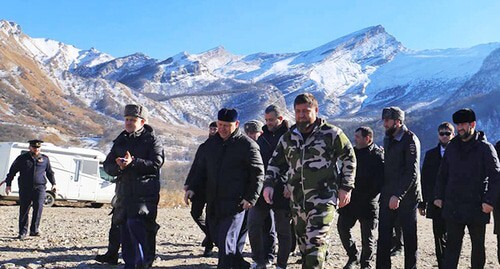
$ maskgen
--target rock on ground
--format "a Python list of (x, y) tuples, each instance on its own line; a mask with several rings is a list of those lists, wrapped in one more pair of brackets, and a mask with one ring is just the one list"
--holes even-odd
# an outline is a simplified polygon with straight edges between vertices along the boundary
[[(123, 265), (113, 266), (101, 264), (93, 260), (95, 254), (101, 254), (106, 251), (108, 230), (110, 225), (109, 208), (96, 209), (78, 206), (44, 208), (40, 230), (42, 234), (40, 237), (29, 237), (23, 241), (17, 240), (18, 226), (18, 213), (19, 207), (15, 205), (2, 205), (0, 217), (0, 268), (18, 269), (23, 268), (121, 268)], [(200, 244), (203, 237), (201, 232), (192, 220), (188, 208), (178, 208), (174, 209), (160, 209), (158, 216), (158, 222), (161, 226), (158, 236), (157, 245), (158, 258), (153, 268), (216, 268), (217, 258), (204, 258), (200, 256), (203, 250)], [(419, 216), (418, 223), (419, 256), (418, 263), (418, 268), (437, 268), (434, 252), (431, 221)], [(325, 268), (342, 268), (347, 259), (334, 225), (330, 238), (329, 256)], [(492, 232), (492, 225), (489, 224), (486, 231), (487, 259), (485, 268), (499, 268), (496, 255), (496, 237)], [(470, 260), (470, 240), (466, 234), (459, 268), (469, 268)], [(393, 258), (393, 268), (403, 268), (403, 256)], [(291, 255), (289, 269), (301, 268), (293, 263), (299, 258)], [(251, 262), (250, 249), (248, 242), (245, 248), (246, 259)], [(359, 227), (356, 226), (356, 237), (359, 245)]]

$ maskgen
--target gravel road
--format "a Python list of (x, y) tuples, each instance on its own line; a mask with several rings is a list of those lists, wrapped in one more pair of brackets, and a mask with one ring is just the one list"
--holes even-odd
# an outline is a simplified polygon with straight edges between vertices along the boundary
[[(3, 203), (0, 207), (0, 268), (10, 268), (14, 269), (25, 268), (119, 268), (123, 265), (113, 266), (100, 264), (92, 259), (96, 254), (105, 252), (107, 243), (107, 233), (110, 225), (109, 208), (94, 209), (80, 205), (60, 206), (44, 209), (41, 227), (42, 237), (29, 237), (23, 241), (17, 240), (18, 213), (19, 207), (10, 203)], [(200, 256), (203, 250), (200, 246), (202, 234), (191, 219), (187, 208), (177, 208), (173, 209), (160, 209), (158, 222), (161, 226), (158, 236), (157, 258), (153, 268), (216, 268), (217, 258), (204, 258)], [(434, 247), (431, 224), (429, 220), (419, 217), (419, 259), (418, 264), (419, 268), (437, 268), (434, 255)], [(340, 243), (336, 230), (332, 231), (328, 260), (325, 268), (342, 268), (346, 261), (345, 255)], [(492, 225), (488, 225), (486, 238), (487, 250), (487, 257), (486, 268), (500, 268), (497, 262), (496, 253), (496, 238), (492, 233)], [(469, 268), (470, 260), (470, 239), (466, 235), (459, 268)], [(393, 257), (393, 268), (403, 268), (403, 257)], [(300, 268), (295, 262), (297, 257), (291, 256), (289, 269)], [(251, 261), (249, 256), (250, 248), (247, 242), (245, 249), (247, 260)]]

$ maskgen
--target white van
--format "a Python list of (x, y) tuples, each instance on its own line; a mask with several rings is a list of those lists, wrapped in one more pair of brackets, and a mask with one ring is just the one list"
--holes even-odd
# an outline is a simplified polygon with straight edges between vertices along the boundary
[[(57, 188), (56, 193), (52, 193), (49, 181), (47, 184), (47, 192), (45, 202), (45, 206), (52, 206), (56, 200), (60, 200), (84, 202), (90, 202), (93, 207), (100, 207), (105, 203), (110, 203), (114, 195), (115, 191), (114, 177), (105, 173), (102, 164), (106, 156), (102, 153), (98, 151), (90, 149), (69, 147), (69, 148), (58, 147), (48, 143), (42, 144), (41, 153), (49, 157), (56, 182)], [(4, 180), (14, 160), (22, 153), (29, 151), (29, 143), (7, 142), (0, 142), (0, 181)], [(0, 186), (0, 199), (17, 200), (19, 195), (18, 182), (19, 173), (17, 173), (12, 183), (11, 192), (7, 197), (5, 191), (6, 184)]]

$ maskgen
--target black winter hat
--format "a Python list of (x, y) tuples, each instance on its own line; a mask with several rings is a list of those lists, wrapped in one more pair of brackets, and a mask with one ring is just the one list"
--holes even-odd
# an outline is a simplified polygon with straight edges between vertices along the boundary
[(476, 117), (474, 112), (472, 109), (468, 108), (464, 108), (455, 112), (452, 117), (455, 124), (462, 123), (470, 123), (476, 121)]
[(226, 122), (236, 122), (238, 119), (238, 112), (233, 108), (222, 108), (218, 113), (218, 120)]

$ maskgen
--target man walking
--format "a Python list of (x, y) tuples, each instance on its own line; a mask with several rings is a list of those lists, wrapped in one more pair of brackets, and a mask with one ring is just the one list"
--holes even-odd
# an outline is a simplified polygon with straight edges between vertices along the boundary
[[(340, 238), (349, 258), (343, 269), (348, 269), (355, 268), (355, 265), (360, 264), (362, 269), (367, 269), (372, 268), (370, 263), (372, 262), (375, 249), (375, 242), (374, 233), (378, 223), (378, 202), (381, 187), (384, 179), (384, 153), (382, 149), (373, 142), (374, 135), (371, 128), (362, 126), (356, 129), (354, 136), (357, 165), (356, 171), (355, 186), (351, 196), (351, 202), (344, 207), (339, 209), (339, 216), (337, 226)], [(358, 220), (361, 227), (361, 231), (362, 247), (360, 256), (355, 242), (350, 231)]]
[(496, 201), (500, 171), (500, 164), (493, 145), (488, 142), (483, 132), (476, 130), (476, 115), (472, 109), (466, 108), (456, 111), (453, 115), (453, 121), (456, 126), (458, 136), (451, 140), (447, 147), (441, 163), (435, 188), (435, 198), (434, 203), (437, 207), (442, 208), (442, 216), (446, 222), (447, 240), (445, 255), (445, 268), (457, 268), (461, 251), (465, 227), (468, 228), (472, 244), (471, 265), (472, 269), (484, 268), (485, 262), (485, 229)]
[(119, 218), (122, 244), (122, 257), (125, 262), (125, 269), (132, 268), (150, 268), (155, 258), (156, 242), (156, 236), (159, 226), (156, 222), (157, 210), (159, 200), (160, 182), (160, 169), (164, 162), (164, 154), (163, 149), (151, 126), (146, 123), (148, 114), (146, 108), (140, 105), (130, 104), (125, 106), (124, 114), (125, 120), (125, 130), (113, 141), (113, 145), (104, 163), (104, 169), (109, 175), (116, 176), (116, 203), (114, 215)]
[(384, 181), (380, 196), (379, 223), (379, 237), (377, 247), (377, 256), (376, 267), (379, 269), (387, 269), (391, 268), (391, 249), (392, 245), (391, 241), (395, 224), (398, 222), (402, 229), (404, 243), (405, 269), (411, 269), (416, 268), (417, 252), (417, 221), (416, 216), (417, 204), (422, 201), (420, 182), (420, 143), (416, 135), (412, 132), (404, 125), (405, 115), (404, 111), (397, 107), (385, 107), (382, 112), (383, 125), (385, 129), (384, 148), (385, 152), (384, 157), (385, 162), (384, 169)]
[(439, 269), (444, 269), (444, 254), (446, 246), (446, 224), (442, 216), (441, 209), (437, 207), (433, 204), (434, 196), (434, 189), (436, 182), (438, 173), (442, 158), (449, 143), (454, 136), (455, 129), (451, 123), (445, 122), (438, 126), (438, 137), (439, 143), (436, 147), (431, 149), (426, 152), (422, 167), (422, 180), (423, 202), (419, 209), (422, 215), (432, 219), (433, 230), (435, 245), (435, 252)]
[[(202, 242), (202, 246), (204, 247), (203, 257), (208, 257), (212, 256), (213, 252), (212, 252), (214, 245), (213, 240), (210, 235), (209, 229), (206, 222), (206, 217), (207, 216), (203, 217), (203, 211), (205, 207), (206, 202), (205, 187), (200, 185), (200, 189), (194, 190), (193, 189), (193, 193), (188, 192), (190, 186), (192, 181), (195, 180), (197, 163), (202, 157), (200, 155), (207, 154), (204, 149), (206, 141), (199, 146), (194, 158), (193, 163), (187, 177), (184, 185), (185, 195), (184, 199), (185, 203), (189, 205), (189, 200), (191, 200), (191, 209), (190, 213), (192, 217), (195, 222), (205, 235), (205, 237)], [(216, 122), (211, 122), (209, 125), (209, 138), (213, 136), (217, 133), (217, 126)], [(196, 195), (192, 194), (196, 193)]]
[[(293, 203), (292, 214), (299, 245), (302, 255), (302, 268), (323, 268), (327, 247), (327, 239), (333, 219), (336, 206), (343, 207), (350, 202), (351, 190), (354, 186), (356, 163), (355, 153), (349, 140), (340, 128), (329, 124), (324, 120), (318, 117), (318, 102), (312, 94), (306, 93), (297, 96), (294, 101), (294, 107), (296, 123), (291, 129), (282, 136), (270, 161), (266, 174), (265, 188), (263, 194), (266, 202), (273, 204), (274, 184), (286, 174), (287, 187), (291, 193), (291, 199)], [(337, 161), (342, 162), (341, 173), (338, 172)]]
[(29, 209), (33, 206), (33, 211), (29, 236), (40, 236), (39, 227), (44, 203), (46, 195), (46, 184), (48, 179), (52, 185), (52, 191), (56, 193), (56, 185), (53, 171), (52, 170), (49, 158), (45, 155), (41, 153), (41, 148), (42, 140), (29, 140), (29, 152), (24, 153), (17, 157), (12, 164), (5, 180), (6, 184), (6, 194), (8, 195), (11, 191), (11, 185), (15, 175), (19, 172), (18, 184), (19, 188), (19, 202), (20, 206), (19, 215), (19, 230), (18, 239), (25, 240), (28, 230)]
[(238, 114), (236, 110), (223, 108), (218, 112), (218, 133), (206, 142), (206, 150), (211, 154), (203, 154), (197, 165), (197, 176), (188, 191), (193, 192), (201, 186), (205, 186), (207, 205), (208, 224), (212, 235), (218, 248), (218, 269), (233, 269), (249, 268), (250, 264), (243, 259), (242, 252), (246, 237), (240, 235), (245, 215), (245, 211), (251, 208), (256, 202), (262, 188), (262, 183), (264, 175), (264, 167), (257, 143), (242, 133), (239, 128)]

